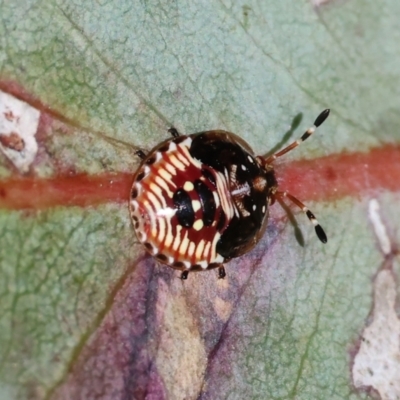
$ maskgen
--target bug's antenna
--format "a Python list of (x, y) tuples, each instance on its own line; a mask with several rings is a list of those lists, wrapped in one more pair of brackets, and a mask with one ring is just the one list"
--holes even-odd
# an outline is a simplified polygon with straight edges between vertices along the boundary
[(314, 125), (307, 129), (305, 133), (301, 137), (301, 138), (297, 140), (278, 152), (272, 155), (265, 160), (265, 164), (271, 164), (276, 158), (280, 157), (285, 154), (292, 150), (298, 146), (313, 134), (320, 125), (326, 120), (330, 113), (330, 109), (326, 109), (321, 112), (314, 122)]

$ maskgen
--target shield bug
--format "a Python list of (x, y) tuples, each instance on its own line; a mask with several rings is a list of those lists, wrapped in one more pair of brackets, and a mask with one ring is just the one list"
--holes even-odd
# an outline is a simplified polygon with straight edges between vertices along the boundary
[(327, 242), (326, 234), (311, 211), (298, 199), (286, 191), (279, 191), (273, 164), (275, 160), (298, 146), (313, 134), (329, 115), (330, 110), (326, 109), (316, 119), (313, 125), (297, 140), (278, 152), (268, 157), (256, 156), (245, 141), (233, 133), (221, 130), (214, 130), (181, 136), (173, 127), (169, 130), (173, 137), (162, 142), (146, 155), (142, 150), (136, 153), (143, 160), (135, 174), (130, 196), (130, 213), (138, 240), (143, 244), (147, 251), (162, 263), (182, 271), (181, 278), (186, 279), (190, 271), (199, 271), (218, 268), (220, 279), (225, 276), (224, 264), (231, 259), (242, 255), (249, 251), (257, 244), (267, 227), (269, 206), (277, 200), (289, 199), (303, 211), (314, 226), (317, 236), (323, 243)]

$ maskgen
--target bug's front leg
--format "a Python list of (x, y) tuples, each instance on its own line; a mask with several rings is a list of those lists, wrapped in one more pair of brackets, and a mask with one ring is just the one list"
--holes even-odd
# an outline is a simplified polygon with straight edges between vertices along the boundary
[(174, 138), (175, 136), (175, 138), (180, 136), (180, 134), (176, 128), (174, 127), (172, 127), (168, 129), (168, 131)]

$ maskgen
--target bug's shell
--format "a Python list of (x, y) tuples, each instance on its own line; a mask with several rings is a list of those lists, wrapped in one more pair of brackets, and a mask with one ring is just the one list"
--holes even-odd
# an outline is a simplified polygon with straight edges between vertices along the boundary
[(230, 132), (215, 130), (169, 139), (156, 146), (142, 162), (134, 177), (130, 202), (130, 213), (138, 239), (153, 256), (163, 263), (177, 269), (190, 271), (208, 269), (218, 267), (224, 262), (248, 252), (258, 242), (266, 227), (268, 216), (268, 207), (271, 195), (277, 186), (273, 170), (267, 171), (262, 167), (245, 141)]

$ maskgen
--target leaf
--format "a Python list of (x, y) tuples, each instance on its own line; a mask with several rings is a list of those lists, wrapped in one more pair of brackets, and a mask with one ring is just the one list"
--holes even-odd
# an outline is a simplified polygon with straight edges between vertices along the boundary
[[(372, 304), (373, 277), (384, 261), (368, 218), (368, 201), (377, 198), (393, 244), (399, 243), (399, 186), (395, 167), (399, 141), (399, 51), (398, 3), (392, 0), (381, 2), (355, 0), (314, 6), (309, 2), (137, 2), (0, 2), (0, 89), (25, 101), (42, 112), (36, 137), (40, 148), (28, 175), (21, 177), (5, 157), (0, 158), (2, 209), (0, 213), (0, 399), (128, 398), (211, 399), (220, 398), (368, 398), (368, 393), (355, 393), (350, 367)], [(328, 244), (319, 243), (306, 219), (293, 208), (294, 216), (272, 206), (270, 226), (257, 247), (250, 253), (229, 263), (225, 281), (217, 280), (215, 273), (191, 274), (184, 284), (173, 270), (156, 264), (135, 241), (123, 193), (139, 162), (132, 153), (138, 148), (149, 149), (167, 136), (170, 125), (187, 134), (217, 128), (239, 133), (260, 155), (301, 135), (323, 108), (332, 108), (331, 116), (307, 143), (289, 155), (276, 167), (281, 186), (296, 195), (298, 190), (328, 232)], [(289, 160), (317, 159), (335, 160), (331, 168), (321, 168), (318, 176), (300, 184), (307, 170)], [(387, 183), (381, 185), (371, 169), (374, 158), (370, 148), (390, 149), (393, 155), (389, 165), (379, 164)], [(114, 197), (103, 193), (114, 178), (121, 182)], [(339, 167), (346, 153), (350, 158), (348, 174)], [(366, 154), (365, 164), (358, 163), (360, 152)], [(385, 167), (393, 173), (388, 179)]]

